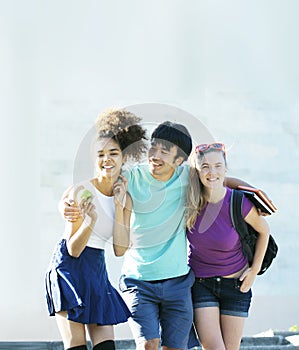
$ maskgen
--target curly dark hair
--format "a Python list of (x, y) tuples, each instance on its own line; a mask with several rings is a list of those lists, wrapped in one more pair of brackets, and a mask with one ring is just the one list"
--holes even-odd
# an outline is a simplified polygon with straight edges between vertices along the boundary
[(105, 137), (110, 138), (117, 142), (122, 150), (123, 156), (127, 156), (138, 162), (143, 156), (147, 149), (146, 136), (146, 131), (140, 124), (141, 118), (130, 112), (124, 109), (111, 108), (101, 113), (96, 120), (96, 128), (99, 138)]

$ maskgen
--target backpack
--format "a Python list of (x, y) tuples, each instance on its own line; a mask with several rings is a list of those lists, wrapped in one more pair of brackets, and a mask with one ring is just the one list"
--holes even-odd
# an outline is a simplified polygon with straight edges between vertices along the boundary
[[(249, 224), (247, 224), (242, 216), (242, 203), (244, 195), (243, 191), (236, 190), (232, 190), (232, 194), (230, 204), (230, 213), (233, 226), (238, 233), (239, 234), (242, 245), (243, 254), (248, 258), (249, 265), (251, 266), (253, 258), (255, 251), (255, 247), (258, 234)], [(268, 245), (262, 264), (261, 268), (257, 275), (263, 274), (269, 267), (276, 256), (278, 251), (278, 247), (272, 235), (270, 235)]]

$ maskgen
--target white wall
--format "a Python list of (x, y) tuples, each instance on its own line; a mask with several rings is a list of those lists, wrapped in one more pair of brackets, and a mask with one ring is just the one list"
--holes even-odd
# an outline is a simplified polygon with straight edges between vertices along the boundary
[[(45, 340), (60, 339), (54, 320), (47, 317), (43, 280), (52, 249), (62, 230), (63, 222), (57, 211), (57, 203), (63, 190), (73, 181), (73, 167), (80, 144), (90, 129), (98, 113), (109, 106), (130, 106), (146, 114), (146, 123), (157, 122), (156, 115), (147, 114), (152, 105), (163, 114), (165, 105), (170, 111), (166, 119), (175, 114), (178, 120), (188, 113), (192, 114), (190, 129), (195, 141), (202, 139), (194, 125), (205, 125), (215, 138), (222, 140), (230, 146), (229, 161), (230, 173), (264, 189), (278, 206), (279, 212), (269, 219), (273, 232), (279, 243), (279, 255), (270, 270), (256, 281), (254, 305), (244, 333), (251, 334), (270, 328), (285, 329), (298, 323), (299, 300), (294, 281), (298, 279), (297, 207), (298, 188), (299, 105), (297, 100), (299, 84), (298, 53), (298, 2), (289, 0), (279, 1), (204, 1), (154, 0), (149, 2), (141, 0), (113, 1), (15, 1), (1, 2), (0, 21), (1, 41), (0, 70), (1, 122), (0, 135), (2, 192), (0, 234), (2, 239), (0, 304), (1, 340)], [(108, 263), (111, 269), (111, 278), (116, 284), (121, 260), (109, 255)], [(132, 337), (126, 325), (117, 327), (117, 338)]]

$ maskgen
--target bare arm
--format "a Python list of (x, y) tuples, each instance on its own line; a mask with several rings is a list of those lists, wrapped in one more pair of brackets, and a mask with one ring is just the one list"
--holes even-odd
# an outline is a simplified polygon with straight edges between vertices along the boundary
[(256, 240), (255, 254), (254, 254), (252, 266), (244, 272), (240, 279), (243, 281), (242, 285), (240, 289), (241, 291), (246, 292), (250, 289), (253, 283), (258, 272), (260, 271), (263, 259), (267, 248), (270, 232), (270, 228), (267, 222), (263, 217), (259, 215), (257, 209), (253, 206), (248, 214), (245, 218), (245, 221), (257, 231), (258, 235), (257, 242)]
[(251, 185), (240, 179), (231, 177), (225, 177), (224, 185), (232, 189), (237, 189), (238, 186), (242, 186), (255, 187)]
[(121, 256), (125, 253), (129, 246), (130, 242), (130, 220), (132, 208), (132, 200), (130, 196), (126, 191), (127, 185), (127, 180), (121, 176), (122, 182), (117, 182), (114, 186), (114, 192), (115, 212), (113, 232), (113, 246), (114, 252), (116, 256)]
[[(66, 225), (66, 235), (68, 238), (67, 244), (70, 255), (77, 257), (79, 256), (85, 247), (93, 229), (97, 218), (92, 204), (91, 199), (85, 200), (79, 204), (75, 199), (77, 194), (84, 187), (82, 186), (78, 188), (70, 187), (63, 195), (59, 204), (59, 209), (64, 218), (67, 220)], [(122, 180), (114, 185), (114, 191), (115, 213), (113, 231), (113, 245), (115, 256), (123, 256), (130, 244), (130, 220), (132, 208), (132, 201), (130, 196), (126, 194), (127, 182), (126, 177), (120, 176)], [(84, 203), (85, 214), (83, 217), (81, 208)]]
[[(97, 216), (94, 205), (91, 202), (92, 197), (88, 202), (86, 200), (84, 203), (84, 210), (78, 203), (78, 193), (85, 188), (82, 185), (78, 186), (72, 186), (65, 191), (60, 201), (59, 207), (60, 211), (63, 210), (67, 210), (74, 207), (78, 213), (78, 218), (77, 216), (75, 220), (71, 211), (71, 219), (66, 220), (65, 229), (65, 235), (69, 254), (74, 257), (79, 257), (86, 245), (96, 222)], [(65, 211), (64, 214), (65, 217)]]
[(90, 202), (85, 210), (85, 214), (84, 217), (81, 217), (74, 222), (66, 221), (67, 239), (67, 246), (69, 254), (74, 257), (79, 257), (82, 252), (86, 246), (91, 234), (97, 219), (97, 214), (96, 214), (94, 205)]
[(120, 256), (124, 255), (130, 244), (130, 219), (132, 208), (132, 202), (131, 198), (127, 193), (127, 198), (125, 208), (116, 207), (115, 218), (113, 233), (113, 246), (114, 252), (116, 256)]
[(259, 233), (258, 238), (256, 243), (255, 254), (253, 258), (253, 262), (251, 268), (254, 272), (258, 273), (261, 267), (264, 256), (266, 251), (270, 233), (270, 228), (268, 223), (263, 217), (259, 216), (255, 207), (253, 207), (248, 214), (244, 220), (255, 229)]

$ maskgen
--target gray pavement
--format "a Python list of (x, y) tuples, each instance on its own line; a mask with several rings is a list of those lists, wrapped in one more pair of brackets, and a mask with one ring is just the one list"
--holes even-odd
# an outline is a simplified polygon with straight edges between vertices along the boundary
[[(243, 337), (240, 348), (240, 350), (299, 350), (299, 332), (274, 332), (274, 335), (270, 337)], [(0, 350), (63, 350), (63, 345), (61, 341), (48, 341), (22, 342), (18, 342), (0, 342)], [(116, 340), (116, 350), (124, 350), (135, 349), (135, 342), (131, 339), (126, 340)], [(90, 342), (88, 345), (88, 350), (92, 349)], [(194, 348), (194, 350), (198, 350), (203, 349), (200, 347), (198, 348)]]

